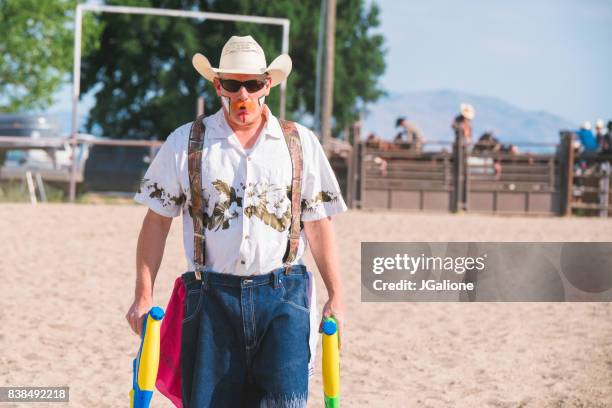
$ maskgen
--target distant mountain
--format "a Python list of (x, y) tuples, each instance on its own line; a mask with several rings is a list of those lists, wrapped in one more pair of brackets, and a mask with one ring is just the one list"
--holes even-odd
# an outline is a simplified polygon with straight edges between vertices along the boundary
[(364, 137), (372, 132), (384, 139), (392, 139), (397, 133), (395, 122), (400, 115), (415, 123), (421, 129), (428, 140), (437, 140), (450, 141), (453, 137), (451, 123), (458, 113), (460, 103), (470, 103), (475, 107), (476, 115), (473, 123), (476, 140), (484, 131), (492, 131), (503, 144), (521, 142), (558, 143), (560, 129), (576, 129), (576, 124), (558, 116), (542, 111), (526, 111), (496, 98), (453, 91), (429, 91), (427, 92), (410, 92), (390, 95), (369, 108), (369, 112), (365, 117), (363, 133)]

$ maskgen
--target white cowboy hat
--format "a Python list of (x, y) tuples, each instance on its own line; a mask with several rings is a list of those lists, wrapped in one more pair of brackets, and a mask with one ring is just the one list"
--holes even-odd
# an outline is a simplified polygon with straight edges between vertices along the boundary
[(192, 59), (192, 63), (195, 68), (203, 77), (212, 82), (219, 73), (248, 74), (254, 74), (259, 75), (267, 73), (271, 79), (271, 86), (276, 86), (288, 77), (292, 68), (292, 62), (290, 57), (286, 54), (280, 54), (268, 67), (264, 52), (260, 45), (250, 36), (232, 36), (223, 47), (218, 68), (213, 68), (207, 58), (199, 53), (195, 54)]
[(587, 121), (583, 122), (583, 123), (581, 127), (581, 129), (589, 130), (593, 129), (592, 128), (591, 122)]
[(474, 119), (475, 114), (475, 110), (473, 106), (469, 104), (463, 103), (460, 106), (460, 111), (461, 115), (470, 120)]

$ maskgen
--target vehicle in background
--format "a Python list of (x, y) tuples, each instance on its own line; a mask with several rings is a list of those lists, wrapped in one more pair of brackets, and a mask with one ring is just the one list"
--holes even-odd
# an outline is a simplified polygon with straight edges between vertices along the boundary
[[(40, 175), (45, 182), (58, 186), (67, 191), (70, 178), (72, 149), (68, 135), (62, 135), (59, 121), (51, 115), (39, 114), (0, 114), (0, 136), (29, 138), (28, 142), (21, 143), (18, 141), (0, 142), (0, 179), (24, 179), (26, 172)], [(135, 192), (154, 152), (149, 147), (136, 147), (97, 145), (92, 145), (85, 142), (78, 145), (76, 152), (77, 164), (77, 181), (79, 191), (114, 192)], [(105, 139), (89, 135), (79, 134), (79, 139), (101, 140)]]
[[(41, 114), (22, 113), (20, 114), (0, 114), (0, 136), (12, 138), (8, 140), (0, 140), (0, 179), (4, 180), (17, 179), (23, 179), (28, 174), (32, 174), (65, 190), (70, 177), (71, 167), (72, 148), (68, 135), (62, 135), (59, 121), (51, 115)], [(82, 182), (83, 166), (88, 157), (90, 144), (82, 144), (77, 146), (76, 152), (77, 164), (77, 183)], [(25, 138), (22, 143), (19, 138)]]
[[(59, 123), (48, 117), (43, 115), (23, 114), (5, 114), (0, 116), (0, 136), (30, 138), (35, 139), (54, 138), (59, 139), (61, 136)], [(58, 162), (62, 162), (63, 156), (59, 150), (55, 147), (47, 149), (9, 149), (7, 145), (3, 157), (2, 164), (9, 167), (50, 168), (54, 168)], [(15, 147), (20, 143), (14, 143)]]

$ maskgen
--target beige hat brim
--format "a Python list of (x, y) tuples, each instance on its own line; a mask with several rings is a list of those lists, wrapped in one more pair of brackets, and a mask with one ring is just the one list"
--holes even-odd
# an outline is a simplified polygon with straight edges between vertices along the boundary
[(292, 69), (292, 61), (288, 54), (280, 54), (267, 68), (257, 69), (223, 69), (213, 68), (207, 58), (203, 55), (197, 52), (192, 59), (192, 63), (197, 72), (207, 80), (212, 82), (218, 73), (243, 74), (249, 74), (260, 75), (266, 73), (270, 75), (272, 87), (278, 85), (288, 77)]

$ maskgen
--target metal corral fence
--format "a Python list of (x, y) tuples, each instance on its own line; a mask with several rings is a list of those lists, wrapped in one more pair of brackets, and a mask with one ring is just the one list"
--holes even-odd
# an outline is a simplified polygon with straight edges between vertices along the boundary
[(419, 153), (407, 151), (383, 151), (360, 144), (358, 148), (359, 152), (360, 175), (358, 188), (359, 196), (357, 203), (362, 208), (388, 209), (437, 210), (449, 211), (453, 189), (452, 180), (452, 155), (447, 152), (427, 152)]
[(559, 163), (556, 156), (541, 154), (473, 154), (468, 157), (467, 177), (468, 181), (468, 204), (466, 210), (476, 212), (510, 213), (542, 215), (558, 214), (560, 210), (559, 181)]
[(611, 173), (612, 151), (595, 153), (578, 153), (575, 144), (576, 136), (571, 132), (561, 132), (561, 141), (560, 156), (563, 168), (568, 169), (563, 175), (561, 190), (563, 204), (561, 210), (562, 215), (569, 215), (574, 214), (607, 217), (612, 215), (611, 194)]

